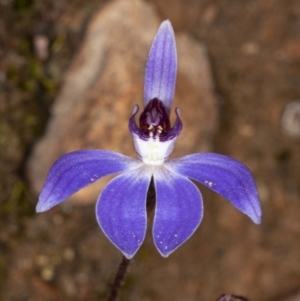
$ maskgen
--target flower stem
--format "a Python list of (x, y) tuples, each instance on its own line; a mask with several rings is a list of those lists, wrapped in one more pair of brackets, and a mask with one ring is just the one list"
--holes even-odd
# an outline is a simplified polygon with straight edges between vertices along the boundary
[(108, 301), (116, 301), (118, 297), (121, 286), (123, 283), (124, 278), (127, 272), (131, 260), (123, 256), (122, 260), (120, 264), (116, 275), (113, 283), (110, 290), (109, 296), (107, 300)]

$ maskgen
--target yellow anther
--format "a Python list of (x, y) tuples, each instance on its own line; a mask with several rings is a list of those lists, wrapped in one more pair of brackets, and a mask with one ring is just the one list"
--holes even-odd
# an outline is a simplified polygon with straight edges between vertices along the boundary
[(157, 132), (160, 134), (161, 134), (163, 130), (162, 126), (158, 126)]

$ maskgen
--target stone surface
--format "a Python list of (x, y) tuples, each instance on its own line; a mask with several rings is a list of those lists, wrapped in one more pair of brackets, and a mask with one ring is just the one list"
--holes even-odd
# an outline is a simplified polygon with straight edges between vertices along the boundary
[(300, 138), (300, 100), (295, 101), (291, 102), (285, 107), (282, 118), (281, 122), (283, 133), (289, 137), (293, 138), (298, 139)]
[[(65, 153), (79, 149), (98, 148), (116, 151), (128, 155), (135, 156), (131, 136), (128, 130), (128, 120), (135, 104), (142, 105), (143, 95), (143, 83), (145, 64), (150, 45), (161, 22), (150, 5), (138, 0), (121, 0), (113, 2), (97, 13), (89, 25), (81, 47), (66, 74), (64, 83), (52, 111), (52, 115), (45, 134), (35, 147), (29, 161), (28, 168), (29, 179), (36, 194), (40, 192), (48, 171), (55, 160)], [(217, 107), (214, 91), (214, 85), (205, 46), (184, 33), (176, 33), (178, 56), (178, 77), (173, 109), (178, 106), (181, 111), (181, 115), (184, 127), (175, 147), (174, 156), (184, 155), (192, 152), (209, 150), (217, 122)], [(81, 202), (94, 202), (107, 179), (103, 179), (74, 195), (73, 200)]]

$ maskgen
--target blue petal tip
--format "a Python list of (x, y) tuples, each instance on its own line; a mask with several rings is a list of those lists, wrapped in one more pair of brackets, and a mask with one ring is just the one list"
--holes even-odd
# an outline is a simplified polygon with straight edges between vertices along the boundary
[(153, 41), (148, 57), (146, 66), (144, 92), (144, 106), (146, 107), (149, 101), (155, 98), (157, 98), (163, 102), (168, 112), (170, 112), (173, 100), (176, 82), (177, 64), (177, 56), (174, 32), (170, 21), (166, 19), (160, 26)]

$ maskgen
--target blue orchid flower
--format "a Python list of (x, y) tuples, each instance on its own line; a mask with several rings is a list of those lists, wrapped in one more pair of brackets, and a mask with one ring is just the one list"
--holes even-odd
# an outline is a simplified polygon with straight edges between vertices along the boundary
[(153, 229), (153, 237), (155, 245), (162, 256), (166, 257), (190, 238), (201, 222), (203, 215), (203, 204), (200, 191), (191, 180), (199, 182), (227, 199), (239, 210), (250, 217), (254, 223), (260, 223), (261, 217), (261, 209), (257, 191), (253, 177), (248, 168), (236, 160), (229, 157), (213, 153), (198, 153), (175, 159), (170, 159), (174, 144), (181, 131), (182, 127), (178, 107), (175, 111), (177, 117), (173, 128), (170, 123), (170, 115), (175, 87), (177, 67), (177, 57), (174, 33), (170, 22), (167, 20), (162, 23), (156, 35), (150, 50), (146, 67), (144, 93), (144, 109), (140, 116), (139, 127), (134, 119), (140, 107), (134, 106), (133, 114), (129, 121), (129, 129), (133, 137), (134, 144), (137, 154), (137, 158), (131, 158), (115, 152), (104, 150), (82, 150), (68, 153), (55, 162), (48, 175), (36, 208), (36, 212), (43, 212), (60, 203), (82, 188), (107, 175), (119, 173), (104, 189), (98, 199), (96, 206), (96, 216), (100, 227), (106, 236), (128, 259), (132, 258), (142, 244), (145, 238), (147, 222), (147, 210), (146, 205), (148, 189), (152, 179), (155, 187), (155, 211)]

